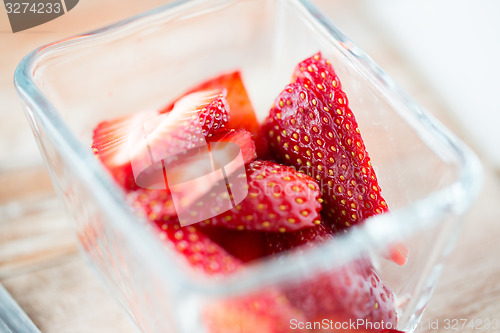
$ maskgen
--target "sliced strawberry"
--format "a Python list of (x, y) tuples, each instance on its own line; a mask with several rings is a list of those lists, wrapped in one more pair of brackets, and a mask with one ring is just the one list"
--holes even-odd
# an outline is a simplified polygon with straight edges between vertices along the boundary
[[(92, 149), (117, 182), (126, 189), (133, 188), (137, 186), (134, 178), (130, 161), (127, 161), (128, 153), (126, 150), (127, 143), (127, 139), (131, 133), (142, 126), (146, 122), (157, 115), (157, 111), (143, 111), (111, 120), (104, 121), (98, 124), (94, 131)], [(119, 158), (114, 157), (119, 156)]]
[[(348, 323), (354, 321), (356, 324), (355, 328), (365, 327), (358, 324), (358, 319), (373, 322), (390, 324), (382, 327), (395, 327), (396, 317), (392, 294), (388, 288), (384, 286), (374, 269), (367, 261), (360, 260), (340, 269), (321, 273), (299, 284), (292, 284), (284, 289), (285, 294), (293, 305), (302, 310), (309, 321), (320, 321), (326, 319), (339, 323)], [(287, 233), (266, 233), (266, 249), (268, 254), (274, 254), (301, 246), (311, 247), (325, 242), (334, 238), (334, 232), (327, 223), (323, 222), (315, 227)], [(344, 332), (370, 332), (363, 329), (356, 330), (351, 327)]]
[[(336, 270), (321, 273), (299, 284), (293, 284), (289, 287), (285, 287), (285, 294), (293, 305), (303, 310), (308, 320), (313, 321), (327, 319), (335, 322), (346, 323), (352, 320), (358, 323), (358, 319), (365, 322), (378, 323), (385, 323), (386, 326), (378, 326), (384, 328), (394, 328), (397, 320), (392, 292), (381, 281), (372, 265), (366, 260), (359, 260), (351, 264)], [(323, 222), (314, 228), (306, 228), (295, 232), (279, 233), (266, 233), (266, 249), (268, 254), (274, 254), (301, 246), (311, 247), (325, 242), (334, 238), (334, 231)], [(370, 332), (360, 328), (364, 326), (356, 324), (357, 331), (350, 328), (344, 332)]]
[[(302, 314), (296, 309), (290, 305), (285, 296), (275, 290), (266, 290), (256, 294), (219, 301), (206, 307), (203, 318), (209, 333), (285, 333), (290, 332), (290, 323), (292, 319), (300, 321), (304, 321)], [(299, 332), (304, 332), (304, 330), (293, 330)]]
[[(269, 142), (271, 153), (286, 164), (300, 169), (319, 181), (324, 201), (322, 214), (334, 229), (341, 230), (358, 223), (371, 216), (389, 211), (387, 205), (381, 194), (381, 190), (360, 133), (355, 117), (349, 107), (347, 98), (341, 87), (340, 81), (331, 64), (318, 53), (302, 62), (296, 67), (292, 83), (286, 87), (276, 100), (264, 126)], [(398, 244), (388, 256), (401, 265), (406, 262), (407, 250), (403, 244)]]
[(266, 237), (265, 241), (266, 245), (266, 252), (270, 255), (275, 254), (302, 246), (312, 247), (334, 238), (334, 232), (330, 226), (324, 222), (321, 222), (313, 227), (308, 227), (297, 231), (282, 233), (274, 233), (270, 232), (266, 233)]
[[(371, 328), (367, 322), (378, 323), (380, 328), (391, 328), (396, 327), (397, 319), (394, 303), (394, 297), (392, 293), (383, 283), (373, 267), (368, 261), (359, 260), (335, 270), (320, 272), (316, 274), (308, 280), (284, 286), (284, 293), (292, 305), (302, 310), (308, 321), (319, 321), (327, 319), (337, 322), (344, 322), (355, 321), (360, 324), (355, 328)], [(380, 326), (382, 323), (387, 326)]]
[(176, 215), (176, 211), (172, 196), (168, 189), (163, 190), (161, 189), (138, 189), (128, 192), (126, 195), (127, 202), (139, 212), (143, 216), (152, 221), (171, 221)]
[[(212, 242), (222, 249), (231, 256), (242, 262), (246, 262), (261, 258), (267, 254), (265, 244), (266, 240), (265, 233), (254, 231), (241, 231), (222, 228), (201, 228), (196, 225), (194, 230), (188, 226), (182, 227), (179, 223), (170, 193), (163, 190), (138, 190), (128, 193), (128, 200), (133, 206), (138, 214), (157, 224), (161, 229), (173, 231), (182, 230), (185, 234), (186, 232), (195, 233), (206, 245)], [(171, 240), (172, 234), (168, 234), (170, 240), (177, 244), (177, 239)], [(217, 253), (220, 254), (220, 248)]]
[[(178, 223), (177, 214), (181, 214), (186, 211), (197, 212), (197, 215), (188, 217), (195, 223), (203, 220), (203, 210), (197, 201), (205, 195), (209, 197), (224, 193), (228, 196), (225, 182), (235, 177), (234, 173), (241, 169), (244, 173), (244, 165), (255, 159), (255, 148), (249, 132), (242, 130), (221, 130), (207, 140), (207, 149), (193, 150), (186, 152), (183, 157), (167, 166), (165, 172), (173, 188), (159, 189), (137, 189), (127, 194), (128, 202), (141, 209), (143, 214), (152, 220), (169, 220), (174, 217)], [(234, 156), (238, 156), (240, 151), (243, 160), (234, 162)], [(190, 179), (185, 185), (181, 184), (183, 179)], [(202, 176), (208, 173), (213, 174), (208, 178)], [(216, 172), (224, 167), (225, 172)], [(180, 200), (184, 203), (185, 207), (180, 206)], [(232, 163), (224, 163), (228, 160)], [(177, 195), (175, 199), (172, 194)], [(194, 210), (192, 206), (196, 204)], [(182, 223), (186, 225), (192, 223)]]
[[(211, 208), (215, 204), (225, 204), (217, 207), (222, 212), (234, 206), (231, 201), (217, 202), (213, 198), (229, 198), (229, 194), (233, 195), (235, 201), (241, 201), (246, 193), (245, 164), (255, 158), (255, 148), (249, 132), (242, 130), (221, 131), (208, 140), (207, 146), (200, 149), (188, 151), (177, 160), (166, 167), (165, 173), (181, 225), (187, 225), (196, 223), (212, 217), (219, 213)], [(202, 197), (208, 195), (208, 200)], [(233, 187), (229, 190), (230, 183)]]
[(266, 247), (266, 233), (258, 231), (241, 230), (234, 230), (223, 228), (214, 227), (212, 228), (203, 228), (202, 232), (208, 236), (212, 240), (223, 247), (226, 251), (243, 262), (247, 262), (261, 258), (267, 254)]
[[(118, 183), (126, 189), (135, 189), (139, 187), (156, 187), (165, 188), (165, 184), (154, 185), (150, 184), (137, 184), (138, 179), (143, 172), (153, 167), (159, 173), (160, 177), (147, 177), (148, 179), (161, 177), (161, 161), (193, 148), (205, 145), (205, 139), (224, 127), (228, 120), (228, 110), (227, 103), (222, 93), (211, 91), (199, 91), (185, 96), (176, 102), (172, 111), (167, 114), (159, 114), (155, 111), (142, 112), (112, 120), (100, 123), (94, 131), (92, 148), (101, 161), (107, 168)], [(154, 170), (149, 172), (155, 174)]]
[[(315, 181), (306, 175), (296, 172), (293, 168), (267, 161), (255, 160), (247, 166), (246, 175), (248, 182), (248, 195), (240, 202), (235, 201), (236, 207), (224, 212), (220, 209), (230, 198), (219, 196), (208, 198), (209, 204), (205, 206), (213, 212), (214, 217), (205, 221), (205, 225), (218, 226), (240, 230), (255, 230), (283, 232), (297, 230), (308, 227), (312, 227), (320, 221), (319, 211), (321, 210), (319, 187)], [(232, 196), (236, 194), (233, 187)]]
[(227, 130), (223, 130), (219, 131), (207, 140), (210, 146), (215, 159), (217, 158), (217, 153), (214, 151), (217, 149), (223, 151), (227, 146), (222, 143), (231, 143), (236, 144), (240, 148), (244, 162), (247, 164), (256, 158), (256, 149), (255, 144), (252, 138), (251, 133), (245, 130), (240, 130), (231, 129)]
[[(204, 248), (212, 243), (216, 245), (214, 255), (224, 257), (228, 255), (235, 259), (235, 262), (229, 261), (231, 265), (237, 262), (246, 262), (266, 256), (265, 241), (265, 233), (261, 232), (231, 230), (223, 228), (201, 228), (198, 226), (188, 226), (182, 227), (179, 223), (170, 193), (164, 190), (146, 190), (142, 189), (128, 193), (127, 198), (138, 215), (146, 218), (157, 225), (163, 231), (169, 231), (164, 235), (175, 245), (187, 235), (196, 234), (195, 236), (189, 236), (190, 240), (200, 239), (203, 244), (201, 245), (191, 242), (181, 244), (178, 250), (182, 250), (183, 254), (190, 255), (189, 248), (184, 249), (184, 244), (189, 247), (194, 246), (193, 250), (200, 250), (200, 255), (203, 255)], [(202, 259), (198, 254), (197, 258), (200, 259), (200, 266), (205, 266)], [(183, 231), (176, 235), (176, 231)], [(194, 262), (195, 266), (199, 264)]]
[[(197, 91), (214, 89), (218, 90), (227, 89), (227, 94), (226, 98), (230, 109), (230, 119), (226, 127), (230, 129), (245, 129), (251, 133), (256, 144), (259, 157), (267, 156), (267, 144), (261, 139), (260, 128), (253, 106), (244, 85), (240, 71), (239, 70), (217, 76), (202, 83), (190, 89), (187, 93), (191, 93)], [(173, 107), (173, 103), (164, 108), (161, 112), (169, 112)]]
[[(230, 120), (227, 127), (235, 129), (244, 129), (253, 134), (257, 134), (259, 127), (254, 109), (251, 102), (242, 80), (240, 71), (233, 71), (210, 79), (188, 90), (183, 96), (195, 92), (207, 90), (219, 90), (226, 89), (227, 91), (226, 99), (229, 105), (231, 111), (230, 116)], [(175, 103), (172, 103), (164, 108), (161, 113), (170, 112), (173, 108)]]
[(265, 125), (272, 152), (285, 163), (301, 169), (321, 182), (324, 204), (323, 215), (338, 229), (344, 229), (376, 214), (388, 211), (386, 203), (381, 195), (376, 176), (367, 153), (354, 116), (348, 105), (347, 97), (341, 88), (340, 82), (330, 63), (321, 57), (320, 53), (299, 63), (294, 74), (294, 82), (286, 87), (276, 100)]
[(219, 245), (213, 241), (207, 236), (201, 232), (194, 226), (190, 226), (182, 227), (172, 219), (168, 221), (157, 221), (156, 223), (160, 230), (159, 237), (164, 240), (167, 245), (173, 247), (177, 252), (181, 253), (183, 257), (187, 259), (190, 265), (195, 268), (202, 270), (209, 274), (226, 274), (233, 273), (241, 267), (241, 261), (231, 255)]

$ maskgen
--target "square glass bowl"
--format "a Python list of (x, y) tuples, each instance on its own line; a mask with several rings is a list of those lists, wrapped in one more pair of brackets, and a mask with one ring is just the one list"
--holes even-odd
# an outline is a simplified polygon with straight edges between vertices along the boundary
[[(274, 292), (288, 285), (300, 287), (323, 273), (339, 271), (362, 259), (371, 261), (388, 287), (394, 292), (400, 329), (411, 333), (420, 319), (445, 260), (460, 230), (462, 217), (478, 194), (481, 182), (481, 168), (475, 155), (459, 140), (439, 124), (404, 92), (361, 50), (346, 37), (307, 0), (195, 0), (177, 2), (99, 30), (54, 43), (35, 50), (23, 59), (15, 72), (15, 84), (57, 192), (74, 221), (82, 251), (143, 332), (218, 332), (207, 319), (207, 312), (230, 303), (233, 299)], [(391, 212), (368, 219), (363, 225), (319, 247), (285, 254), (250, 264), (238, 273), (223, 277), (210, 277), (194, 271), (157, 237), (148, 223), (136, 216), (124, 200), (124, 194), (93, 154), (91, 148), (92, 130), (99, 121), (147, 109), (158, 109), (196, 83), (225, 71), (241, 69), (249, 93), (260, 119), (265, 117), (274, 99), (289, 81), (294, 65), (319, 51), (331, 61), (348, 97)], [(408, 264), (401, 267), (386, 259), (384, 254), (394, 242), (403, 242), (409, 250)], [(238, 318), (242, 333), (255, 318), (244, 313)]]

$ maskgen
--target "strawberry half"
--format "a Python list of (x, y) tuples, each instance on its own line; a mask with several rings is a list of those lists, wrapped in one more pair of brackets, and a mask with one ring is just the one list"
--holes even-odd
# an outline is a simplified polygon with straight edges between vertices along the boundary
[[(266, 290), (255, 294), (242, 296), (216, 302), (206, 307), (203, 317), (207, 327), (207, 331), (211, 333), (282, 333), (290, 332), (290, 322), (293, 318), (299, 321), (304, 321), (302, 314), (290, 304), (283, 294), (275, 290)], [(302, 329), (297, 332), (304, 332)]]
[(215, 159), (217, 159), (218, 154), (214, 151), (219, 149), (222, 153), (227, 146), (223, 143), (229, 143), (236, 144), (239, 148), (241, 152), (245, 164), (249, 163), (256, 158), (256, 148), (250, 132), (243, 130), (227, 129), (229, 130), (221, 130), (216, 133), (207, 140)]
[(266, 253), (269, 255), (275, 254), (302, 246), (311, 247), (325, 242), (334, 238), (334, 232), (330, 226), (322, 221), (320, 223), (312, 227), (308, 227), (297, 231), (282, 233), (268, 232), (265, 236)]
[[(345, 322), (361, 320), (373, 323), (385, 324), (384, 328), (396, 327), (397, 319), (394, 303), (394, 297), (392, 293), (383, 283), (373, 267), (368, 261), (360, 260), (331, 271), (319, 272), (308, 280), (293, 284), (284, 287), (283, 291), (292, 305), (302, 310), (308, 321), (319, 321), (327, 319), (337, 322)], [(370, 328), (369, 324), (356, 326), (358, 328)]]
[[(185, 96), (176, 102), (173, 108), (169, 113), (159, 114), (155, 111), (149, 111), (137, 113), (112, 120), (101, 122), (94, 131), (92, 148), (94, 152), (120, 185), (126, 189), (135, 189), (139, 187), (146, 187), (150, 188), (152, 184), (138, 184), (138, 178), (146, 171), (153, 174), (157, 173), (161, 174), (161, 161), (193, 148), (199, 147), (205, 144), (205, 139), (224, 127), (228, 120), (228, 107), (223, 92), (207, 91), (199, 91)], [(160, 188), (165, 188), (165, 184), (159, 184)], [(156, 177), (147, 176), (149, 180)]]
[(95, 154), (111, 174), (118, 184), (127, 189), (132, 189), (137, 187), (133, 174), (132, 168), (126, 148), (126, 143), (130, 133), (140, 127), (146, 122), (157, 115), (157, 111), (145, 111), (136, 113), (118, 118), (101, 122), (94, 130), (92, 149)]
[[(394, 304), (394, 298), (392, 293), (381, 281), (372, 265), (366, 260), (359, 260), (339, 269), (320, 273), (298, 284), (294, 283), (284, 288), (284, 293), (290, 301), (290, 303), (303, 311), (308, 321), (319, 321), (326, 319), (342, 323), (351, 320), (356, 321), (360, 319), (374, 323), (386, 323), (386, 327), (395, 327), (397, 320)], [(295, 232), (279, 233), (266, 233), (266, 249), (268, 254), (273, 254), (303, 246), (311, 247), (335, 238), (334, 232), (326, 223), (322, 223), (312, 228), (306, 228)], [(367, 332), (358, 325), (359, 330), (347, 330), (344, 332)]]
[(240, 230), (269, 231), (283, 232), (292, 231), (314, 226), (321, 221), (319, 213), (321, 208), (320, 192), (318, 184), (308, 176), (296, 171), (292, 168), (268, 161), (255, 160), (246, 167), (246, 174), (248, 182), (248, 195), (232, 209), (220, 214), (219, 207), (230, 198), (220, 196), (209, 198), (207, 209), (212, 210), (215, 217), (206, 220), (203, 224)]
[[(256, 145), (258, 156), (267, 156), (267, 144), (261, 138), (260, 127), (253, 107), (242, 79), (241, 72), (238, 70), (214, 77), (190, 89), (187, 94), (198, 91), (207, 90), (221, 90), (225, 89), (227, 92), (226, 99), (229, 105), (230, 111), (230, 119), (226, 127), (230, 129), (243, 129), (251, 133)], [(162, 112), (169, 112), (173, 107), (173, 103), (162, 109)]]
[[(372, 265), (366, 260), (358, 260), (339, 269), (318, 274), (308, 280), (303, 281), (299, 284), (292, 284), (284, 288), (284, 293), (293, 305), (301, 309), (309, 321), (318, 321), (326, 319), (341, 323), (353, 321), (357, 323), (358, 319), (373, 323), (385, 323), (386, 326), (378, 326), (384, 328), (390, 328), (395, 327), (397, 320), (394, 304), (394, 297), (391, 291), (383, 284)], [(266, 248), (267, 254), (273, 254), (303, 246), (311, 247), (325, 242), (334, 238), (334, 231), (323, 222), (312, 228), (306, 228), (295, 232), (279, 233), (266, 233)], [(369, 331), (362, 329), (360, 324), (355, 326), (360, 330), (349, 329), (344, 332), (380, 332), (380, 330)]]
[(190, 226), (182, 227), (178, 224), (171, 221), (157, 221), (156, 223), (160, 230), (159, 237), (165, 241), (166, 245), (174, 248), (177, 252), (181, 253), (184, 258), (188, 260), (189, 264), (196, 269), (199, 269), (209, 274), (229, 274), (234, 272), (241, 267), (241, 261), (231, 255), (219, 245), (213, 241), (207, 236), (201, 232), (194, 226)]
[(209, 228), (201, 228), (199, 229), (212, 240), (223, 247), (226, 251), (243, 262), (247, 262), (261, 258), (267, 255), (266, 246), (266, 237), (265, 232), (244, 230), (234, 230), (220, 227), (213, 227)]
[(347, 97), (341, 88), (340, 81), (330, 63), (321, 57), (320, 53), (300, 63), (295, 69), (293, 82), (286, 87), (276, 100), (265, 125), (272, 153), (285, 163), (303, 171), (320, 181), (324, 200), (323, 214), (336, 229), (342, 230), (371, 216), (388, 211), (387, 205), (380, 193), (380, 188), (354, 116), (348, 105)]
[(136, 189), (138, 190), (131, 191), (126, 194), (126, 201), (133, 207), (134, 207), (137, 213), (151, 221), (171, 221), (177, 223), (179, 221), (175, 219), (176, 215), (176, 210), (170, 190), (166, 189)]
[[(222, 130), (207, 139), (207, 150), (195, 151), (188, 151), (190, 156), (186, 156), (176, 165), (167, 166), (168, 172), (173, 176), (168, 179), (185, 179), (194, 178), (193, 174), (198, 173), (202, 174), (213, 171), (213, 168), (225, 167), (225, 176), (229, 179), (233, 178), (230, 172), (236, 172), (240, 166), (243, 171), (243, 164), (247, 164), (255, 158), (255, 147), (249, 132), (242, 130)], [(199, 204), (193, 207), (199, 199), (206, 195), (210, 197), (218, 193), (226, 193), (224, 174), (220, 173), (220, 177), (210, 177), (208, 182), (203, 176), (197, 181), (192, 181), (185, 186), (177, 186), (175, 194), (185, 201), (186, 207), (182, 207), (175, 203), (170, 187), (163, 189), (145, 189), (141, 188), (127, 192), (127, 201), (140, 210), (142, 214), (151, 220), (164, 221), (174, 220), (178, 224), (177, 214), (186, 211), (197, 212), (201, 217)], [(227, 167), (223, 162), (230, 159), (239, 152), (241, 152), (242, 162), (232, 163), (236, 168)], [(195, 220), (199, 216), (195, 214), (191, 219)], [(223, 184), (222, 188), (219, 183)]]

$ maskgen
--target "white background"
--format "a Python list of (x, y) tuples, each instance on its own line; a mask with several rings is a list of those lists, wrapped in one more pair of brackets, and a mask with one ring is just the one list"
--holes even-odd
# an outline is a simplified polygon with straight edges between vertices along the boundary
[(368, 0), (363, 2), (366, 13), (381, 27), (386, 39), (396, 46), (436, 91), (463, 129), (474, 148), (486, 159), (494, 163), (496, 167), (500, 168), (500, 131), (498, 127), (500, 122), (500, 1), (490, 0), (473, 1), (469, 0)]

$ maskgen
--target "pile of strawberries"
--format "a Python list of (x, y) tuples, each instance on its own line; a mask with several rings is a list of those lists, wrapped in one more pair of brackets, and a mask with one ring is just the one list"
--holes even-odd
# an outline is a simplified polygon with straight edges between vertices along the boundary
[[(127, 195), (127, 199), (140, 214), (156, 225), (160, 238), (189, 262), (191, 266), (208, 274), (230, 274), (240, 269), (247, 262), (301, 246), (311, 246), (327, 241), (371, 216), (388, 211), (356, 121), (340, 82), (331, 64), (319, 53), (297, 64), (290, 82), (277, 97), (264, 123), (259, 124), (239, 71), (221, 75), (195, 87), (161, 110), (141, 112), (102, 122), (95, 128), (92, 149)], [(369, 261), (361, 259), (341, 269), (316, 273), (307, 280), (250, 296), (221, 302), (207, 311), (205, 318), (210, 332), (290, 332), (290, 319), (306, 322), (328, 319), (339, 322), (362, 319), (368, 322), (384, 323), (377, 332), (397, 332), (381, 328), (395, 327), (397, 323), (393, 294), (384, 284)], [(197, 183), (193, 174), (214, 171), (203, 169), (201, 161), (209, 155), (223, 155), (230, 145), (240, 147), (243, 174), (237, 176), (246, 178), (245, 197), (237, 200), (235, 189), (223, 179), (215, 177)], [(400, 265), (406, 262), (405, 252), (394, 250), (390, 257)], [(182, 226), (180, 210), (199, 223)], [(177, 180), (187, 179), (195, 186), (176, 188)], [(197, 166), (194, 171), (182, 161), (188, 161)], [(173, 171), (166, 178), (164, 172), (170, 166)], [(183, 197), (176, 201), (175, 195)]]

